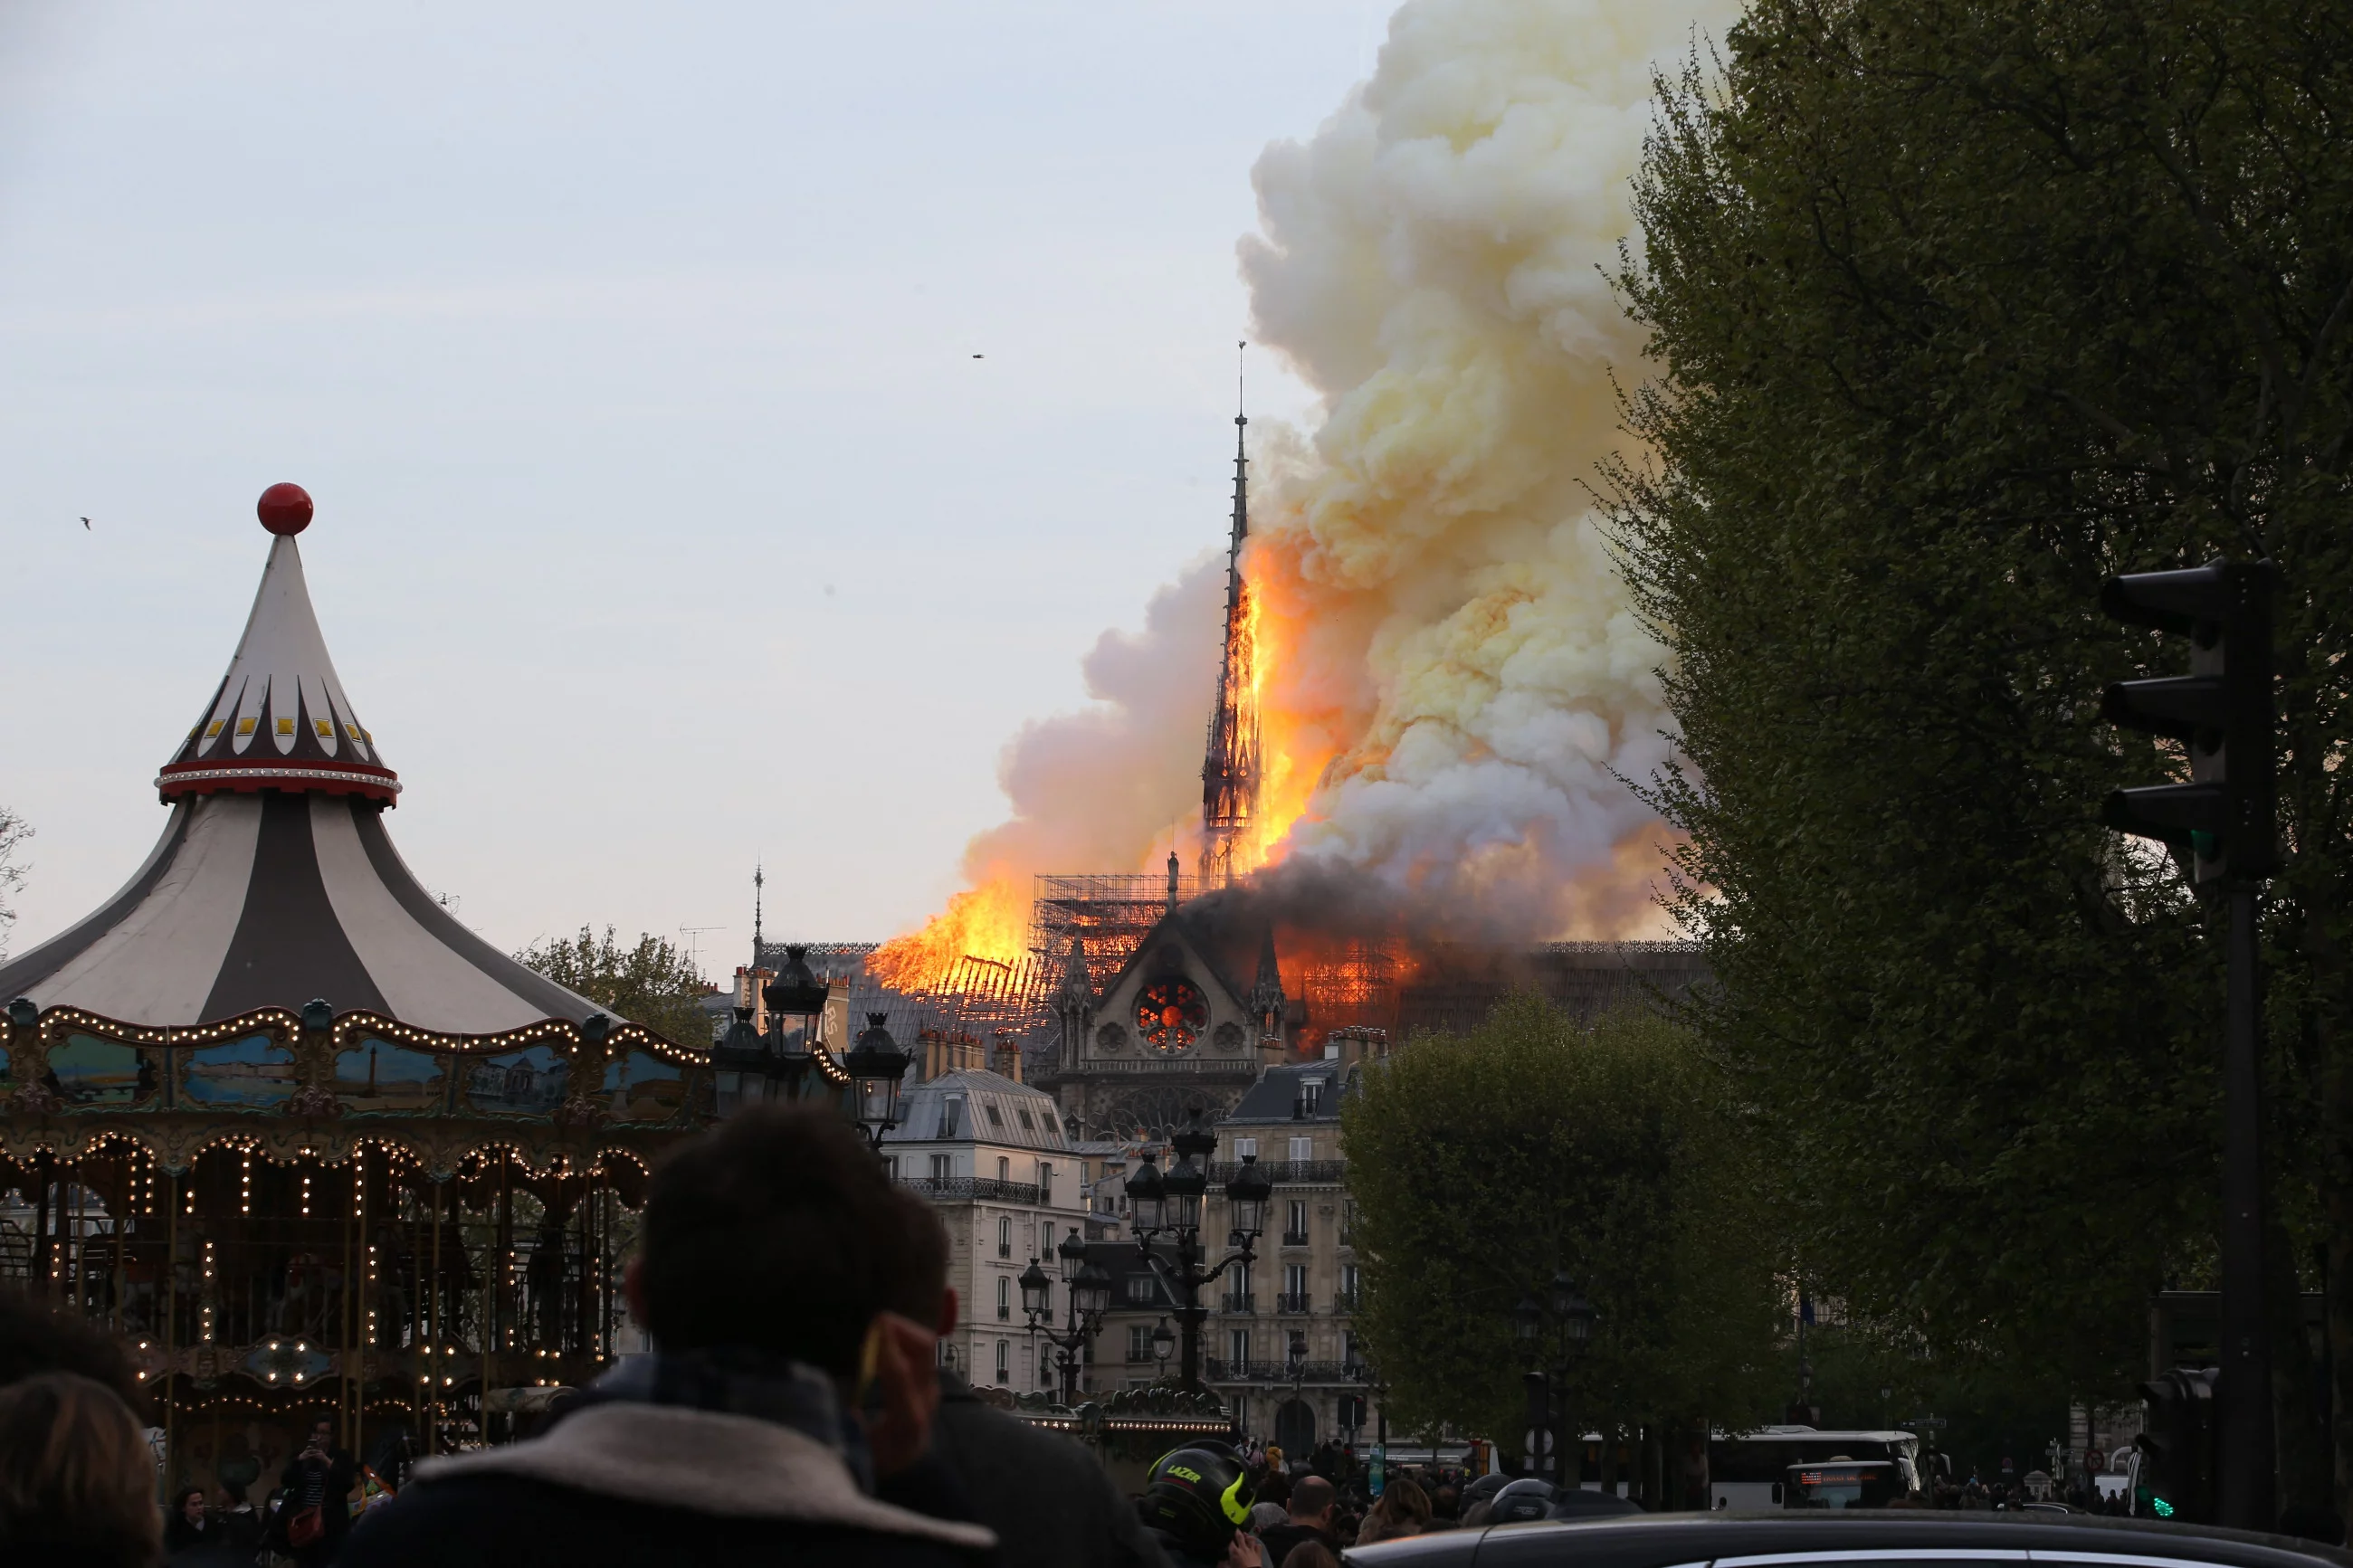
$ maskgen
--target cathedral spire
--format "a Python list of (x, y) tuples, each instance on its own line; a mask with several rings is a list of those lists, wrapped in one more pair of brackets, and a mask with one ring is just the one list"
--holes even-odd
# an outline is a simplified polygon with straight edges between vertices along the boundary
[(755, 863), (754, 885), (755, 889), (754, 929), (751, 967), (756, 969), (762, 967), (764, 955), (763, 920), (764, 888), (765, 883), (764, 862)]
[(1203, 771), (1204, 829), (1198, 877), (1204, 891), (1231, 883), (1237, 871), (1236, 857), (1250, 829), (1258, 806), (1260, 729), (1256, 702), (1255, 647), (1248, 585), (1240, 570), (1240, 558), (1249, 532), (1245, 413), (1240, 406), (1241, 383), (1239, 358), (1247, 342), (1238, 342), (1238, 384), (1237, 441), (1223, 651)]

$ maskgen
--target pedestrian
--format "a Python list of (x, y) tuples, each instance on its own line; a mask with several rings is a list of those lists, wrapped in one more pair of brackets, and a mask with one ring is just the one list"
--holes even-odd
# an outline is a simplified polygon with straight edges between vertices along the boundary
[(1293, 1489), (1282, 1521), (1258, 1531), (1274, 1563), (1285, 1563), (1293, 1550), (1303, 1542), (1318, 1542), (1327, 1548), (1336, 1548), (1338, 1543), (1333, 1527), (1338, 1502), (1336, 1489), (1325, 1479), (1313, 1474), (1301, 1478)]
[(1274, 1568), (1340, 1568), (1339, 1561), (1331, 1549), (1316, 1541), (1303, 1541), (1292, 1549), (1289, 1554), (1280, 1560)]
[(164, 1522), (163, 1542), (166, 1553), (175, 1553), (186, 1548), (216, 1544), (223, 1537), (215, 1524), (206, 1506), (206, 1495), (202, 1488), (186, 1488), (177, 1494), (174, 1507)]
[(984, 1525), (926, 1516), (872, 1496), (873, 1479), (913, 1466), (925, 1452), (939, 1399), (934, 1331), (891, 1310), (942, 1276), (939, 1254), (918, 1244), (895, 1188), (861, 1134), (828, 1105), (745, 1110), (674, 1153), (649, 1179), (637, 1254), (622, 1279), (628, 1308), (655, 1346), (602, 1377), (560, 1421), (532, 1439), (417, 1464), (406, 1485), (354, 1527), (336, 1568), (495, 1568), (531, 1563), (613, 1568), (724, 1562), (741, 1568), (959, 1568), (997, 1542)]
[[(923, 1459), (880, 1483), (877, 1497), (920, 1512), (981, 1522), (998, 1535), (997, 1568), (1160, 1568), (1156, 1549), (1147, 1538), (1133, 1501), (1121, 1493), (1100, 1461), (1072, 1438), (1019, 1419), (984, 1402), (955, 1371), (938, 1370), (939, 1405)], [(948, 1238), (930, 1205), (904, 1189), (893, 1189), (912, 1247), (932, 1260), (911, 1294), (892, 1308), (913, 1321), (935, 1324), (941, 1338), (953, 1333), (959, 1320), (959, 1299), (947, 1285)]]
[(1379, 1500), (1366, 1515), (1359, 1527), (1356, 1544), (1366, 1545), (1424, 1533), (1430, 1514), (1428, 1497), (1411, 1479), (1402, 1477), (1388, 1484)]
[(250, 1555), (261, 1545), (263, 1535), (261, 1518), (245, 1494), (244, 1482), (231, 1481), (224, 1484), (225, 1506), (219, 1514), (218, 1526), (221, 1544)]
[(350, 1495), (357, 1483), (357, 1464), (351, 1455), (333, 1443), (333, 1420), (322, 1415), (313, 1419), (304, 1446), (287, 1464), (279, 1481), (286, 1498), (275, 1521), (272, 1542), (294, 1558), (300, 1568), (320, 1568), (334, 1561), (351, 1527)]
[(1155, 1463), (1137, 1510), (1147, 1531), (1171, 1568), (1268, 1568), (1261, 1543), (1244, 1529), (1253, 1501), (1251, 1475), (1234, 1450), (1221, 1444), (1207, 1444), (1171, 1451)]
[(154, 1501), (155, 1463), (137, 1418), (119, 1396), (96, 1381), (71, 1372), (43, 1372), (0, 1387), (0, 1560), (13, 1568), (150, 1568), (162, 1559), (162, 1522)]

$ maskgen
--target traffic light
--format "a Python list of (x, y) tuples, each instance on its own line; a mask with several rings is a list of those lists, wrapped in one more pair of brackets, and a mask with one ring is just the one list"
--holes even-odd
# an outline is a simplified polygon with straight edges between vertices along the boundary
[(2253, 881), (2270, 876), (2276, 869), (2271, 606), (2277, 576), (2272, 563), (2215, 562), (2202, 567), (2112, 577), (2101, 590), (2100, 605), (2112, 618), (2190, 637), (2190, 675), (2114, 683), (2104, 691), (2102, 717), (2120, 726), (2180, 740), (2188, 747), (2192, 781), (2113, 791), (2104, 805), (2104, 818), (2111, 827), (2191, 850), (2197, 881)]
[(2137, 1516), (2205, 1523), (2217, 1520), (2214, 1394), (2220, 1370), (2177, 1368), (2141, 1386), (2146, 1412), (2144, 1431), (2134, 1440), (2142, 1456), (2135, 1483), (2132, 1512)]

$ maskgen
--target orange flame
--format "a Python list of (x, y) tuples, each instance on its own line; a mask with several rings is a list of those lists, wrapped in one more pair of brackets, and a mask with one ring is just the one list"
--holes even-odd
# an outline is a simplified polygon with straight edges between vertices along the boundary
[(1030, 903), (1020, 879), (1001, 870), (973, 889), (953, 895), (945, 910), (919, 930), (882, 944), (868, 958), (868, 971), (884, 984), (902, 991), (920, 991), (942, 986), (963, 958), (975, 957), (1003, 963), (1017, 963), (1025, 955)]

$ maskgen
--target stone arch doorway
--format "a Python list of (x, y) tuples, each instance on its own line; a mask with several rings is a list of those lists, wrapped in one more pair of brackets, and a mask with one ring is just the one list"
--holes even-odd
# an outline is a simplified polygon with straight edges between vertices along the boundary
[(1304, 1461), (1315, 1445), (1316, 1423), (1313, 1407), (1303, 1400), (1295, 1397), (1283, 1402), (1275, 1412), (1274, 1440), (1282, 1450), (1286, 1462)]

